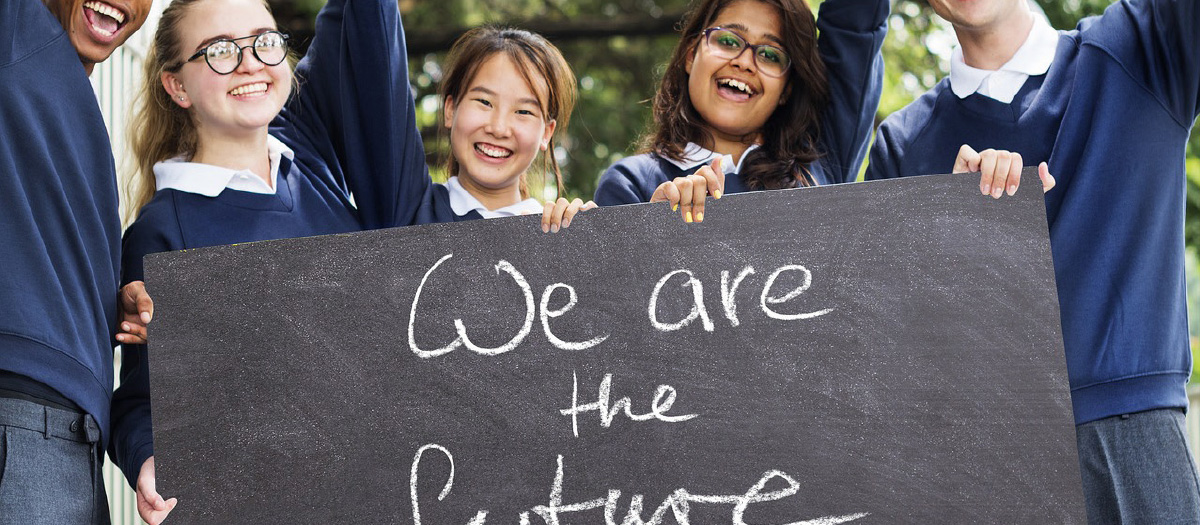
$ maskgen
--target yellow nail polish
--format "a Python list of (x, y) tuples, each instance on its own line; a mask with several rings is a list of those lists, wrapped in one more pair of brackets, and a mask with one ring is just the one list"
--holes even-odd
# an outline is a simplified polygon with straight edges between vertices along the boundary
[(693, 221), (692, 215), (690, 211), (687, 211), (685, 215), (685, 222), (690, 223), (694, 222)]
[(697, 223), (698, 222), (702, 222), (704, 218), (704, 216), (703, 212), (698, 212), (696, 216)]
[(716, 190), (715, 192), (714, 190), (714, 197), (715, 199), (719, 199), (722, 197), (722, 193), (720, 190)]
[(674, 204), (672, 207), (672, 210), (673, 212), (678, 210), (678, 204)]

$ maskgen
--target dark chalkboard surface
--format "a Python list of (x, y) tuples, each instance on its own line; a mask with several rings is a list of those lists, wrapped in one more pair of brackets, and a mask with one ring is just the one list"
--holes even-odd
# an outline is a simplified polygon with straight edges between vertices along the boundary
[(559, 234), (542, 234), (536, 216), (248, 244), (150, 256), (145, 273), (157, 306), (151, 353), (158, 486), (164, 495), (180, 497), (171, 523), (675, 524), (1085, 523), (1044, 207), (1036, 184), (998, 201), (978, 195), (978, 176), (958, 175), (729, 196), (710, 204), (703, 224), (685, 224), (660, 204), (587, 211)]

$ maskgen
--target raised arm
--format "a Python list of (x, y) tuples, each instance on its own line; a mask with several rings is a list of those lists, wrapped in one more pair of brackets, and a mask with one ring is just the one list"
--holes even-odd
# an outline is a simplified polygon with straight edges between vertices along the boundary
[(331, 0), (318, 15), (315, 36), (307, 54), (297, 67), (298, 88), (271, 130), (308, 146), (327, 164), (334, 183), (353, 193), (363, 227), (374, 228), (412, 224), (416, 215), (417, 203), (428, 190), (431, 183), (425, 162), (425, 153), (415, 120), (415, 107), (410, 88), (404, 35), (397, 3), (393, 0)]
[(1110, 6), (1099, 19), (1093, 20), (1096, 25), (1088, 34), (1095, 36), (1084, 43), (1099, 46), (1116, 58), (1129, 73), (1143, 84), (1185, 128), (1190, 129), (1200, 111), (1200, 3), (1195, 0), (1124, 0)]
[(887, 29), (889, 0), (827, 0), (821, 4), (817, 20), (819, 53), (825, 64), (830, 90), (830, 103), (822, 117), (822, 146), (826, 155), (822, 160), (826, 167), (830, 179), (819, 183), (841, 183), (855, 180), (865, 157), (881, 94), (883, 75), (883, 64), (880, 52)]

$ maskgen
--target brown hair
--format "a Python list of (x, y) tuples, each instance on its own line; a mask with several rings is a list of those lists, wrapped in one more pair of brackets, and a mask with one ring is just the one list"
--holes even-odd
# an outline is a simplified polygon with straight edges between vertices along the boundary
[[(815, 19), (805, 0), (755, 0), (773, 7), (779, 15), (783, 49), (793, 61), (787, 73), (786, 101), (774, 110), (761, 130), (762, 145), (747, 155), (741, 175), (749, 189), (778, 189), (812, 185), (806, 165), (818, 159), (819, 119), (829, 97), (824, 64), (817, 51)], [(674, 160), (682, 160), (684, 147), (688, 142), (711, 143), (712, 137), (704, 120), (692, 105), (689, 96), (686, 63), (692, 52), (697, 52), (703, 30), (709, 27), (725, 7), (739, 0), (704, 0), (684, 18), (681, 38), (673, 53), (653, 102), (654, 126), (642, 139), (643, 149)]]
[[(544, 80), (547, 90), (546, 100), (539, 100), (547, 122), (556, 121), (555, 135), (565, 133), (577, 96), (576, 80), (573, 72), (557, 48), (540, 35), (520, 29), (492, 27), (478, 27), (468, 31), (454, 43), (447, 57), (444, 77), (441, 82), (440, 91), (443, 101), (451, 99), (459, 103), (483, 63), (494, 54), (504, 53), (520, 71), (523, 78), (536, 94), (537, 79)], [(540, 154), (543, 160), (543, 178), (550, 172), (555, 177), (558, 194), (562, 195), (564, 191), (561, 172), (554, 154), (555, 144), (552, 134), (547, 150)], [(450, 147), (445, 163), (448, 175), (458, 175), (459, 164)], [(520, 179), (521, 198), (529, 198), (528, 184), (524, 172)]]
[[(178, 71), (183, 65), (180, 32), (183, 20), (191, 7), (205, 0), (173, 0), (162, 13), (143, 67), (143, 82), (135, 103), (135, 110), (129, 129), (129, 139), (136, 164), (133, 175), (126, 181), (126, 192), (130, 199), (126, 212), (126, 220), (134, 219), (142, 207), (153, 198), (156, 188), (153, 167), (156, 163), (180, 156), (194, 154), (197, 146), (196, 128), (188, 111), (173, 102), (161, 83), (162, 73)], [(295, 64), (295, 58), (289, 50), (289, 64)], [(269, 4), (263, 0), (262, 4), (270, 14)]]

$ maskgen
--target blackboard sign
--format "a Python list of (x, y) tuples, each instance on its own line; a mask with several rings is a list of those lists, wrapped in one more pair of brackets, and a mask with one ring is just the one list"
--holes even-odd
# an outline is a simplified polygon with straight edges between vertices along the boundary
[(180, 499), (171, 523), (624, 524), (700, 524), (1085, 523), (1056, 297), (1042, 198), (1034, 184), (999, 202), (977, 194), (978, 176), (956, 175), (729, 196), (710, 204), (703, 224), (684, 224), (663, 205), (626, 206), (586, 212), (558, 234), (542, 234), (535, 216), (247, 244), (150, 256), (146, 274), (157, 308), (150, 348), (159, 490)]

